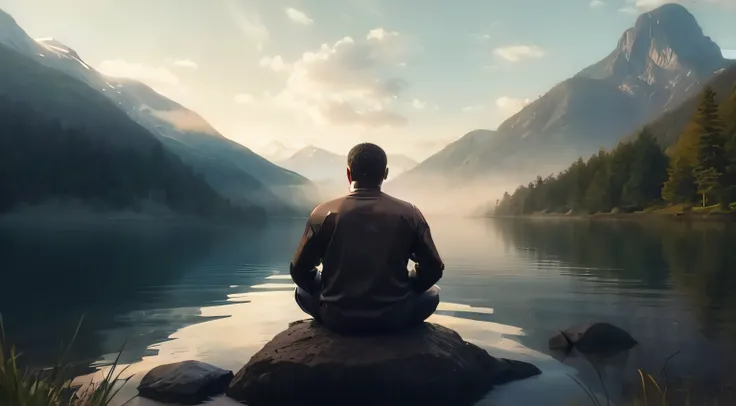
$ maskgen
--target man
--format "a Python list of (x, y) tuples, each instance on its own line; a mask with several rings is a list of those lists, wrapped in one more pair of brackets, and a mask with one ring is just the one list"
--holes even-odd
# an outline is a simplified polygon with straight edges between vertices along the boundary
[[(347, 177), (351, 189), (348, 195), (317, 206), (308, 219), (304, 234), (290, 265), (291, 276), (297, 286), (296, 299), (301, 309), (329, 328), (347, 332), (396, 330), (420, 324), (435, 311), (439, 303), (439, 287), (434, 285), (442, 276), (444, 265), (433, 242), (428, 224), (422, 214), (414, 205), (389, 196), (381, 191), (381, 185), (388, 175), (386, 154), (378, 145), (363, 143), (354, 147), (348, 154)], [(409, 258), (417, 264), (411, 274), (407, 268)], [(323, 268), (320, 275), (316, 267), (321, 264)]]

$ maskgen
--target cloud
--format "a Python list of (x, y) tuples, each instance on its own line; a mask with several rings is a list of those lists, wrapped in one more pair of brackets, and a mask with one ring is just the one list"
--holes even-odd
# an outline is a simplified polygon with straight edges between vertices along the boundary
[(494, 54), (510, 62), (517, 62), (524, 59), (541, 58), (545, 56), (545, 51), (536, 46), (524, 45), (516, 45), (512, 46), (502, 47), (494, 50)]
[(414, 98), (412, 102), (412, 105), (414, 108), (419, 110), (424, 109), (427, 103), (416, 98)]
[(198, 69), (198, 64), (193, 61), (189, 59), (179, 59), (177, 60), (173, 60), (172, 63), (174, 66), (196, 70)]
[[(302, 57), (292, 63), (283, 63), (284, 69), (289, 72), (286, 87), (273, 98), (282, 106), (300, 112), (319, 125), (357, 125), (367, 127), (398, 126), (406, 124), (406, 118), (396, 111), (396, 101), (408, 84), (398, 73), (402, 70), (398, 65), (407, 54), (407, 48), (399, 33), (378, 28), (369, 32), (362, 38), (345, 37), (330, 45), (324, 44), (317, 50), (303, 53)], [(273, 67), (273, 57), (267, 65)]]
[(241, 9), (238, 3), (234, 0), (228, 0), (225, 4), (228, 13), (244, 37), (255, 44), (257, 50), (261, 51), (266, 43), (270, 38), (270, 34), (266, 26), (260, 22), (260, 17), (256, 14), (247, 15), (245, 11)]
[(639, 10), (638, 10), (634, 7), (624, 7), (617, 10), (620, 12), (628, 14), (639, 14)]
[(593, 8), (600, 8), (605, 6), (606, 4), (604, 1), (600, 0), (592, 0), (589, 4), (590, 7)]
[(383, 110), (382, 108), (372, 109), (361, 111), (357, 110), (353, 104), (346, 102), (329, 102), (323, 108), (320, 113), (332, 124), (345, 125), (361, 124), (367, 127), (382, 127), (387, 126), (391, 127), (407, 125), (407, 119), (399, 114)]
[(290, 65), (284, 62), (282, 56), (277, 55), (273, 57), (266, 56), (260, 59), (259, 66), (270, 69), (276, 72), (286, 71), (290, 69)]
[(234, 98), (234, 102), (238, 104), (249, 104), (254, 102), (254, 98), (252, 95), (245, 93), (240, 93), (242, 94), (237, 94)]
[(485, 110), (485, 106), (483, 105), (470, 105), (462, 108), (462, 111), (465, 112), (475, 112)]
[(530, 103), (530, 99), (519, 99), (506, 96), (502, 96), (495, 101), (496, 106), (502, 114), (504, 119), (509, 117), (521, 111), (524, 107)]
[(724, 49), (722, 52), (723, 57), (727, 59), (736, 59), (736, 49), (729, 50)]
[(389, 38), (398, 36), (398, 33), (395, 31), (387, 31), (382, 28), (378, 28), (369, 31), (366, 38), (368, 40), (375, 40), (382, 41), (390, 39)]
[(105, 60), (100, 63), (97, 70), (105, 75), (115, 77), (122, 77), (134, 79), (144, 82), (150, 86), (165, 84), (166, 85), (177, 85), (181, 83), (178, 77), (165, 67), (148, 65), (128, 62), (122, 59), (115, 59), (113, 60)]
[(285, 8), (285, 12), (289, 19), (295, 22), (306, 25), (311, 25), (314, 21), (305, 13), (301, 11), (294, 8)]

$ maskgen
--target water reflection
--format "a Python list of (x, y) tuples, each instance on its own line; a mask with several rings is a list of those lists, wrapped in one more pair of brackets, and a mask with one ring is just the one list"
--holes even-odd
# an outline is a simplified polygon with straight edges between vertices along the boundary
[[(496, 355), (531, 360), (544, 370), (543, 377), (510, 385), (490, 395), (495, 404), (532, 404), (543, 392), (545, 404), (569, 405), (575, 397), (583, 401), (585, 396), (569, 377), (570, 373), (602, 393), (595, 368), (599, 370), (614, 401), (638, 391), (637, 366), (657, 373), (669, 355), (681, 351), (668, 367), (672, 375), (695, 378), (716, 388), (729, 381), (736, 335), (736, 300), (730, 292), (736, 291), (734, 228), (719, 224), (545, 221), (494, 221), (431, 219), (434, 237), (448, 268), (442, 281), (443, 302), (434, 320), (454, 329)], [(219, 228), (187, 225), (145, 226), (138, 224), (32, 229), (0, 228), (0, 274), (5, 282), (0, 304), (11, 339), (24, 351), (26, 364), (42, 365), (56, 358), (61, 340), (70, 336), (81, 314), (87, 315), (73, 357), (82, 360), (108, 359), (127, 341), (124, 363), (133, 363), (133, 371), (144, 371), (160, 363), (196, 358), (238, 370), (256, 350), (291, 321), (304, 317), (293, 302), (287, 265), (303, 229), (303, 220), (286, 220), (256, 229)], [(607, 321), (627, 329), (642, 344), (629, 353), (609, 359), (548, 354), (547, 340), (562, 328), (589, 321)]]
[[(232, 304), (201, 308), (202, 316), (217, 320), (187, 326), (172, 334), (169, 340), (150, 346), (155, 353), (143, 357), (140, 362), (131, 365), (126, 374), (135, 374), (130, 384), (121, 391), (116, 402), (120, 404), (136, 395), (135, 387), (145, 372), (158, 365), (190, 359), (197, 359), (236, 371), (246, 363), (248, 359), (275, 335), (286, 328), (290, 322), (305, 318), (293, 301), (293, 286), (284, 282), (281, 288), (274, 287), (265, 291), (256, 291), (229, 296)], [(452, 303), (442, 303), (442, 309), (453, 312), (457, 316), (435, 315), (429, 320), (456, 330), (467, 340), (486, 348), (493, 356), (519, 359), (534, 363), (544, 371), (543, 376), (518, 384), (506, 385), (491, 393), (480, 405), (518, 405), (521, 399), (537, 404), (542, 400), (551, 404), (566, 404), (576, 396), (578, 389), (567, 374), (575, 374), (575, 370), (562, 365), (551, 357), (525, 347), (511, 337), (525, 334), (520, 328), (488, 322), (475, 321), (461, 317), (465, 312), (492, 314), (492, 309), (474, 308)], [(153, 404), (140, 399), (136, 399), (126, 405)], [(114, 358), (115, 354), (109, 354), (105, 357), (108, 362)], [(91, 377), (86, 375), (78, 380), (85, 381)]]

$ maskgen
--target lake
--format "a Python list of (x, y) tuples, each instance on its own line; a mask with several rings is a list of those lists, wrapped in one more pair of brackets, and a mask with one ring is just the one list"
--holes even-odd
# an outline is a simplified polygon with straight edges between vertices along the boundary
[[(620, 403), (641, 391), (637, 368), (644, 368), (658, 378), (668, 358), (666, 373), (674, 387), (693, 385), (692, 393), (713, 396), (733, 382), (736, 351), (736, 229), (731, 225), (708, 223), (562, 220), (429, 218), (434, 237), (447, 268), (441, 284), (443, 302), (433, 320), (448, 326), (495, 355), (531, 361), (544, 370), (541, 377), (496, 388), (487, 399), (495, 405), (520, 404), (572, 405), (576, 399), (585, 405), (586, 397), (570, 375)], [(244, 228), (126, 222), (89, 225), (3, 226), (0, 230), (0, 272), (3, 281), (0, 308), (9, 340), (17, 344), (27, 365), (42, 366), (54, 361), (84, 315), (71, 357), (87, 365), (104, 363), (125, 345), (122, 359), (138, 376), (158, 364), (193, 358), (237, 370), (272, 336), (287, 327), (288, 322), (304, 318), (293, 301), (293, 286), (288, 276), (288, 263), (303, 230), (304, 220), (272, 220), (266, 228)], [(626, 329), (641, 343), (627, 354), (610, 359), (589, 358), (574, 353), (566, 357), (548, 351), (547, 340), (563, 328), (588, 321), (607, 321)], [(135, 382), (122, 393), (128, 396), (135, 394)]]

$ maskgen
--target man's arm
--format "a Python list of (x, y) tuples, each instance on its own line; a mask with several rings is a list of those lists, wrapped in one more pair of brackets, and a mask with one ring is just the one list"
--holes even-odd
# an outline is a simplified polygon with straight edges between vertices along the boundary
[(307, 221), (304, 233), (290, 264), (290, 274), (295, 284), (310, 293), (315, 293), (314, 281), (318, 272), (316, 268), (320, 263), (322, 254), (320, 248), (321, 246), (319, 238), (319, 226), (313, 222), (313, 218), (314, 212)]
[(415, 236), (412, 259), (416, 262), (415, 271), (414, 287), (416, 291), (422, 292), (426, 291), (439, 281), (443, 275), (444, 265), (441, 259), (433, 241), (428, 223), (420, 211), (415, 207), (415, 211), (417, 222), (417, 227), (415, 232)]

